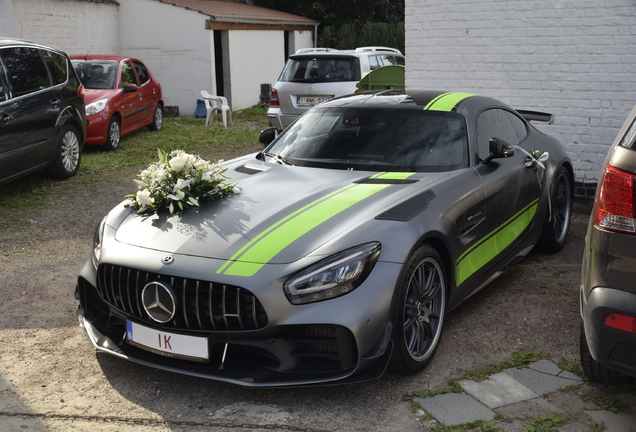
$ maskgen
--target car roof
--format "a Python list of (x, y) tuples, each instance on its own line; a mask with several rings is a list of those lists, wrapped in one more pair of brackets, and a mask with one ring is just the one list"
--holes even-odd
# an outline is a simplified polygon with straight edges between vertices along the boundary
[(297, 50), (295, 54), (290, 55), (290, 58), (300, 58), (320, 56), (349, 56), (358, 57), (376, 54), (389, 54), (403, 56), (403, 54), (398, 50), (394, 48), (375, 46), (369, 46), (367, 47), (361, 47), (350, 50), (342, 50), (330, 48), (304, 48)]
[(344, 107), (387, 108), (394, 107), (420, 109), (427, 109), (451, 112), (461, 112), (468, 103), (482, 107), (491, 106), (509, 107), (505, 104), (497, 100), (484, 96), (461, 92), (454, 92), (435, 90), (389, 90), (359, 93), (335, 98), (320, 105), (324, 107)]
[(132, 58), (124, 56), (108, 55), (91, 54), (89, 55), (72, 55), (68, 57), (72, 60), (96, 60), (111, 61), (118, 62), (125, 59), (136, 60)]
[(0, 47), (15, 46), (29, 47), (34, 48), (51, 50), (56, 51), (62, 53), (63, 51), (55, 47), (50, 46), (16, 38), (0, 37)]

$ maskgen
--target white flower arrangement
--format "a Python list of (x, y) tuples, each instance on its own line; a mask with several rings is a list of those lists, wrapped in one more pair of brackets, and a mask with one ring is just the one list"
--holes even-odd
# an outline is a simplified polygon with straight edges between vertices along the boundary
[(204, 160), (200, 157), (186, 153), (182, 150), (175, 150), (167, 154), (159, 148), (158, 153), (159, 161), (152, 164), (138, 175), (140, 180), (134, 179), (138, 186), (138, 191), (134, 194), (127, 195), (126, 205), (136, 209), (137, 213), (152, 212), (167, 208), (172, 214), (177, 209), (183, 210), (189, 206), (199, 206), (202, 201), (219, 199), (240, 192), (240, 188), (235, 185), (225, 183), (223, 174), (227, 169), (222, 166), (222, 160), (213, 163)]

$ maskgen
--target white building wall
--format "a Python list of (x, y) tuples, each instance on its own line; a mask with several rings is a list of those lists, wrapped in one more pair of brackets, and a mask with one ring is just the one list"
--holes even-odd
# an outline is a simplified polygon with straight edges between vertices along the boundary
[[(228, 43), (229, 62), (231, 81), (230, 86), (232, 111), (256, 105), (260, 102), (260, 85), (266, 83), (275, 83), (285, 63), (283, 45), (284, 47), (284, 31), (243, 31), (233, 30), (228, 32), (229, 45)], [(272, 47), (280, 47), (280, 49), (272, 49)]]
[(298, 49), (314, 47), (314, 31), (293, 31), (290, 36), (289, 49), (289, 53), (291, 54), (295, 53)]
[(118, 25), (118, 9), (117, 5), (70, 0), (1, 0), (2, 17), (5, 18), (4, 9), (5, 3), (11, 3), (14, 18), (13, 23), (15, 37), (53, 46), (62, 50), (69, 54), (83, 54), (88, 52), (104, 54), (118, 54), (119, 50)]
[(193, 116), (196, 108), (196, 100), (201, 98), (200, 90), (212, 91), (213, 60), (210, 31), (205, 28), (207, 16), (199, 13), (152, 0), (118, 0), (120, 4), (120, 33), (121, 55), (139, 58), (147, 64), (152, 73), (161, 85), (166, 106), (178, 106), (181, 115)]
[(16, 37), (15, 32), (13, 21), (13, 15), (12, 0), (0, 0), (0, 37)]
[(507, 1), (479, 0), (405, 0), (407, 65), (406, 72), (406, 87), (474, 92), (497, 98), (519, 109), (532, 109), (556, 114), (556, 124), (537, 127), (561, 139), (573, 161), (577, 183), (595, 183), (608, 148), (636, 101), (636, 3), (632, 0), (578, 1), (560, 0)]

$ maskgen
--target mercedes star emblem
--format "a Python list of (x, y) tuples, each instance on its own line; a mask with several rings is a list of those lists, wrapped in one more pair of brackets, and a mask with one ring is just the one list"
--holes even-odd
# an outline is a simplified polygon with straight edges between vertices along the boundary
[(174, 294), (171, 288), (167, 285), (161, 282), (156, 281), (146, 284), (144, 287), (141, 294), (143, 307), (151, 319), (160, 323), (165, 323), (170, 321), (174, 318), (176, 310), (176, 303)]

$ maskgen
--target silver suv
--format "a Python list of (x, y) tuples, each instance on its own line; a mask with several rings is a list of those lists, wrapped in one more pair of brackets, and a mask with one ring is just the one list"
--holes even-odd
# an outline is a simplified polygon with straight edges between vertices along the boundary
[(361, 47), (354, 50), (339, 50), (327, 48), (314, 48), (300, 49), (290, 57), (270, 95), (270, 103), (267, 115), (269, 124), (280, 131), (287, 127), (297, 118), (310, 108), (332, 98), (357, 92), (356, 84), (366, 75), (373, 70), (383, 66), (396, 65), (405, 65), (405, 59), (401, 52), (397, 49), (385, 47)]

